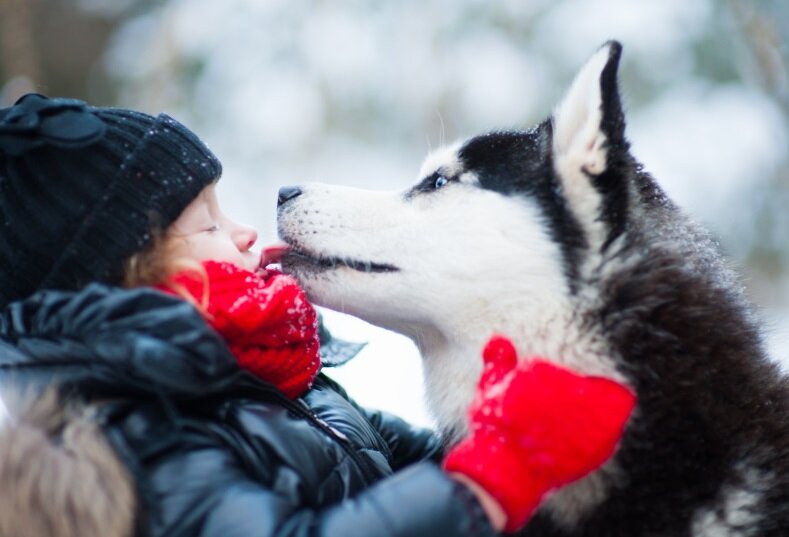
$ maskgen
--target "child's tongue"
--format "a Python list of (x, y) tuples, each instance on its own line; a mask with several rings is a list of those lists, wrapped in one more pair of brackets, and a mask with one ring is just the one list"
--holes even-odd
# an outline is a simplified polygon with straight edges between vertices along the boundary
[(260, 276), (264, 278), (275, 273), (279, 273), (279, 271), (274, 268), (268, 268), (269, 265), (279, 263), (283, 256), (286, 254), (290, 247), (285, 244), (275, 244), (263, 248), (261, 252), (259, 265), (256, 271)]

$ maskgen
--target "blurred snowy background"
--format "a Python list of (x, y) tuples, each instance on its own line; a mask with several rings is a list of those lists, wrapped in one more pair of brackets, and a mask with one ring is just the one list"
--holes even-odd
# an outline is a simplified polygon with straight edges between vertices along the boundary
[[(381, 0), (0, 0), (0, 98), (5, 106), (26, 90), (77, 97), (99, 104), (169, 112), (197, 131), (225, 163), (219, 196), (230, 214), (259, 228), (262, 244), (275, 240), (275, 197), (278, 186), (317, 181), (381, 189), (403, 188), (413, 180), (426, 151), (440, 143), (493, 128), (527, 127), (546, 117), (583, 61), (604, 41), (614, 37), (625, 44), (621, 81), (635, 153), (680, 204), (713, 229), (744, 276), (752, 298), (762, 312), (772, 355), (789, 365), (789, 83), (788, 79), (789, 3), (780, 0)], [(327, 324), (337, 335), (370, 343), (357, 360), (333, 373), (362, 404), (390, 410), (418, 423), (430, 423), (423, 407), (419, 360), (410, 341), (340, 314), (326, 313)]]

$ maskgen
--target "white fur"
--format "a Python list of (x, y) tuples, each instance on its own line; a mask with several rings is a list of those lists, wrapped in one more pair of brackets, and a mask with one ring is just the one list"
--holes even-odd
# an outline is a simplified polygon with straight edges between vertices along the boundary
[[(297, 273), (312, 300), (321, 305), (343, 311), (411, 337), (423, 353), (429, 405), (443, 430), (464, 431), (465, 411), (472, 397), (481, 368), (480, 350), (493, 332), (503, 333), (514, 340), (522, 357), (541, 356), (586, 372), (620, 379), (601, 336), (581, 329), (563, 275), (559, 247), (549, 236), (539, 211), (531, 199), (505, 196), (464, 184), (451, 184), (444, 191), (407, 198), (404, 192), (378, 192), (315, 184), (302, 187), (302, 192), (279, 217), (282, 236), (314, 255), (346, 258), (394, 265), (400, 270), (395, 273), (364, 273), (342, 266), (325, 273)], [(446, 171), (458, 161), (453, 152), (443, 152), (444, 161), (429, 156), (431, 165)]]
[(463, 184), (454, 184), (439, 193), (406, 199), (405, 192), (373, 192), (326, 185), (307, 185), (288, 211), (280, 215), (280, 231), (285, 239), (296, 239), (301, 247), (314, 254), (390, 264), (400, 268), (396, 273), (364, 273), (345, 267), (317, 274), (303, 273), (298, 274), (310, 298), (320, 305), (343, 311), (412, 337), (423, 353), (429, 404), (445, 430), (462, 424), (481, 369), (481, 348), (494, 331), (512, 336), (522, 354), (559, 357), (568, 344), (565, 335), (571, 313), (557, 245), (548, 236), (537, 209), (530, 200), (511, 198)]
[(609, 58), (609, 46), (604, 46), (583, 67), (575, 78), (562, 102), (555, 110), (553, 116), (553, 144), (555, 168), (562, 182), (565, 197), (569, 200), (576, 216), (584, 225), (587, 233), (591, 233), (590, 242), (595, 246), (603, 243), (605, 231), (604, 225), (599, 221), (601, 197), (591, 184), (589, 175), (598, 175), (605, 171), (607, 154), (605, 146), (606, 136), (600, 129), (602, 118), (602, 102), (600, 76)]
[(692, 534), (696, 537), (748, 537), (753, 535), (761, 511), (759, 507), (763, 491), (768, 490), (770, 486), (770, 476), (752, 466), (744, 465), (740, 471), (742, 483), (737, 486), (726, 487), (722, 492), (723, 497), (714, 508), (706, 508), (697, 512), (694, 517)]

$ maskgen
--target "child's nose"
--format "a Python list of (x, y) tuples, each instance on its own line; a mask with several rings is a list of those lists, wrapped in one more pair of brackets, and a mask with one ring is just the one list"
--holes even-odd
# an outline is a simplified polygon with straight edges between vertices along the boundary
[(239, 225), (238, 229), (234, 235), (234, 241), (239, 250), (243, 252), (247, 251), (253, 247), (257, 240), (258, 236), (257, 230), (250, 226), (243, 225)]

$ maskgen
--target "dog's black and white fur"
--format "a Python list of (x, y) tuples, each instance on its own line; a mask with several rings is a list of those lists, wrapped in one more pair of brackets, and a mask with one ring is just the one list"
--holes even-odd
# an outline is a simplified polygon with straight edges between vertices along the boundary
[(599, 50), (581, 70), (551, 118), (527, 132), (489, 132), (429, 155), (417, 184), (403, 192), (373, 192), (316, 184), (288, 190), (279, 207), (279, 232), (294, 249), (282, 264), (299, 278), (316, 303), (356, 315), (412, 337), (423, 354), (428, 402), (448, 443), (456, 442), (465, 432), (465, 414), (481, 369), (480, 349), (493, 331), (511, 336), (523, 357), (538, 355), (588, 374), (603, 375), (625, 383), (636, 391), (639, 402), (615, 457), (595, 473), (553, 494), (523, 531), (528, 536), (647, 537), (789, 536), (789, 420), (786, 382), (765, 355), (757, 327), (735, 279), (718, 254), (714, 241), (681, 213), (629, 153), (616, 77), (622, 46), (612, 41)]

